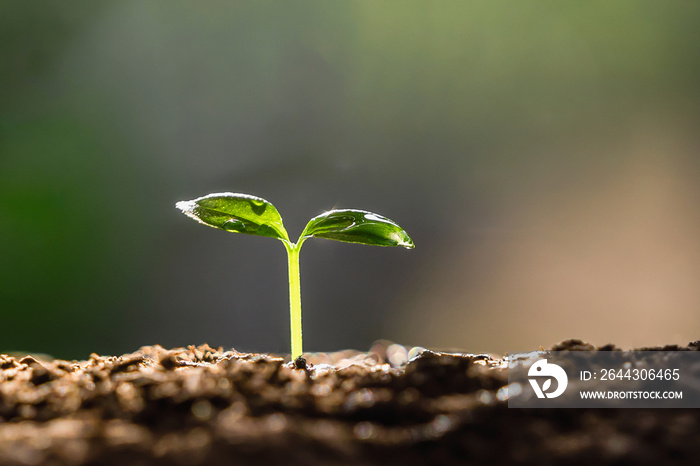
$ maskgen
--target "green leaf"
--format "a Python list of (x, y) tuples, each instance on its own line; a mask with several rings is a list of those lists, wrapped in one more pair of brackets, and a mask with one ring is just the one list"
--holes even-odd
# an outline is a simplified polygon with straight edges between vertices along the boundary
[(301, 236), (302, 240), (311, 237), (315, 237), (360, 244), (383, 246), (402, 246), (409, 249), (415, 248), (413, 242), (406, 232), (397, 224), (390, 219), (374, 213), (352, 209), (330, 210), (310, 220)]
[(189, 201), (181, 201), (175, 204), (184, 214), (203, 224), (228, 231), (276, 238), (288, 242), (289, 238), (279, 213), (273, 205), (264, 199), (251, 195), (236, 193), (214, 193)]

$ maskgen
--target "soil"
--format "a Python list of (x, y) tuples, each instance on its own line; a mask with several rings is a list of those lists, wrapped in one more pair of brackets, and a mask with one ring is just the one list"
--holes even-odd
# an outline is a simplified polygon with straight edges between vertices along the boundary
[[(367, 354), (354, 351), (308, 355), (308, 361), (289, 362), (272, 355), (238, 353), (204, 346), (167, 350), (159, 346), (147, 346), (134, 353), (116, 357), (93, 355), (86, 361), (47, 360), (34, 356), (0, 356), (0, 465), (266, 465), (317, 465), (608, 464), (697, 464), (700, 460), (700, 418), (696, 409), (509, 409), (501, 388), (507, 385), (507, 371), (501, 359), (487, 355), (439, 353), (379, 341)], [(613, 345), (597, 348), (576, 339), (557, 344), (552, 350), (610, 351)], [(647, 350), (699, 350), (698, 341), (685, 347), (643, 348)]]

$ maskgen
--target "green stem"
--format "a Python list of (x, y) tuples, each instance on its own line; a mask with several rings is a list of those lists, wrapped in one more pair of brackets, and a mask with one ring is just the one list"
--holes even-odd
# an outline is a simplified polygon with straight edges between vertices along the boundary
[(291, 345), (291, 357), (292, 361), (303, 354), (302, 343), (302, 326), (301, 303), (300, 285), (299, 256), (302, 240), (298, 244), (290, 243), (285, 243), (288, 255), (289, 273), (290, 309)]

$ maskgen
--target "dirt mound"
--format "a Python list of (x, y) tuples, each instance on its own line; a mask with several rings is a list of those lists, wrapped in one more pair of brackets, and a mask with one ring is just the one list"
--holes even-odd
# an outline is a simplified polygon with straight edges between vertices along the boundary
[[(368, 353), (350, 352), (308, 355), (308, 363), (289, 363), (280, 357), (225, 351), (204, 346), (168, 350), (154, 345), (120, 357), (91, 356), (87, 361), (41, 360), (37, 357), (0, 356), (0, 465), (208, 464), (401, 465), (424, 464), (696, 464), (700, 454), (700, 420), (696, 410), (577, 409), (507, 409), (507, 372), (502, 360), (488, 355), (439, 353), (379, 342)], [(569, 340), (552, 349), (594, 351), (615, 349), (612, 345), (596, 348), (581, 341)], [(687, 346), (644, 349), (698, 350), (697, 344)]]

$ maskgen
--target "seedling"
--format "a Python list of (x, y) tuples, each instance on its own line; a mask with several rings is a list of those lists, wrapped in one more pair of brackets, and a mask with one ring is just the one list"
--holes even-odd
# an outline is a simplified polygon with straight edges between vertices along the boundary
[(184, 214), (205, 225), (231, 232), (270, 237), (280, 240), (286, 247), (288, 258), (290, 307), (291, 335), (291, 355), (293, 360), (303, 354), (302, 345), (302, 335), (299, 254), (304, 241), (312, 237), (322, 238), (346, 242), (380, 246), (402, 246), (409, 249), (415, 248), (412, 240), (402, 228), (390, 219), (370, 212), (352, 209), (331, 210), (311, 219), (306, 226), (296, 243), (291, 242), (278, 211), (272, 204), (264, 199), (251, 195), (235, 193), (215, 193), (189, 201), (180, 201), (176, 205)]

